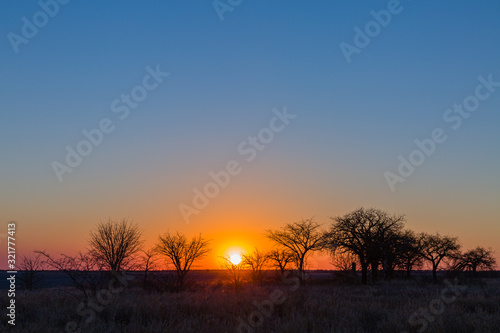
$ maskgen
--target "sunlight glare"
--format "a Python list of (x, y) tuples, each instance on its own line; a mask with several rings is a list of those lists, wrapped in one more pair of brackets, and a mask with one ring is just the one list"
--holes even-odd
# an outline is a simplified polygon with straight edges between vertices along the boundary
[(239, 253), (234, 253), (229, 256), (230, 260), (233, 265), (237, 265), (242, 261), (241, 254)]

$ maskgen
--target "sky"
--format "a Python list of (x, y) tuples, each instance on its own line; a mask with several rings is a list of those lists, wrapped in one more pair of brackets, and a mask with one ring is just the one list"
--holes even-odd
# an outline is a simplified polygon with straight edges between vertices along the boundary
[[(6, 245), (7, 223), (16, 220), (16, 250), (19, 255), (30, 255), (33, 250), (72, 254), (86, 248), (89, 232), (101, 220), (126, 218), (137, 223), (144, 232), (147, 246), (152, 246), (162, 233), (179, 231), (191, 237), (200, 233), (211, 242), (213, 252), (197, 267), (217, 269), (217, 257), (236, 247), (246, 251), (271, 248), (263, 232), (311, 216), (327, 230), (333, 218), (360, 207), (376, 207), (395, 214), (405, 214), (408, 229), (457, 236), (466, 250), (479, 245), (495, 249), (498, 257), (500, 228), (499, 132), (500, 122), (500, 3), (496, 1), (360, 1), (352, 2), (279, 0), (275, 1), (99, 1), (0, 1), (0, 172), (0, 242)], [(332, 268), (326, 256), (313, 257), (309, 268)], [(1, 252), (0, 270), (6, 268), (6, 251)], [(210, 173), (219, 175), (217, 186)]]

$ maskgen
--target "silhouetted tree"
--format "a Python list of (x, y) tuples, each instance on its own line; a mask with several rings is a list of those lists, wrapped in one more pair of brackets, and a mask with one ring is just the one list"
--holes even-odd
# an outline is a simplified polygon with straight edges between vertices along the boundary
[(397, 249), (399, 258), (398, 263), (399, 268), (406, 271), (406, 278), (410, 278), (411, 272), (415, 266), (419, 266), (422, 262), (423, 258), (421, 251), (421, 245), (419, 239), (412, 230), (405, 230), (400, 236), (400, 242)]
[(490, 249), (486, 249), (479, 246), (475, 248), (464, 253), (459, 255), (457, 262), (455, 266), (458, 270), (469, 270), (475, 273), (478, 269), (483, 270), (494, 270), (496, 264), (496, 260), (493, 256), (493, 251)]
[(353, 262), (355, 268), (356, 264), (357, 260), (358, 262), (358, 257), (354, 254), (350, 252), (339, 252), (335, 254), (334, 253), (332, 260), (332, 265), (342, 272), (352, 272)]
[(140, 258), (140, 264), (141, 268), (144, 272), (144, 274), (143, 283), (145, 287), (148, 285), (148, 274), (150, 271), (158, 268), (157, 257), (159, 253), (158, 254), (157, 249), (156, 247), (145, 250), (141, 250), (142, 254)]
[(331, 218), (333, 221), (329, 235), (329, 246), (332, 253), (344, 253), (349, 252), (355, 254), (358, 258), (361, 267), (363, 284), (367, 284), (367, 276), (368, 264), (372, 269), (372, 277), (376, 279), (378, 267), (379, 263), (388, 258), (390, 250), (387, 246), (389, 240), (403, 228), (404, 215), (391, 215), (381, 210), (372, 208), (368, 209), (363, 208), (359, 208), (343, 216)]
[(285, 272), (288, 265), (289, 264), (294, 261), (294, 257), (293, 253), (288, 250), (284, 249), (273, 249), (268, 253), (268, 257), (271, 262), (272, 263), (273, 263), (275, 267), (279, 269), (280, 271), (281, 276), (283, 276), (284, 272)]
[(421, 246), (421, 252), (424, 259), (428, 261), (432, 264), (433, 280), (437, 282), (437, 270), (440, 264), (444, 259), (449, 258), (457, 258), (459, 255), (460, 245), (457, 238), (448, 236), (442, 236), (438, 233), (432, 234), (421, 233), (419, 237), (420, 242)]
[(392, 278), (394, 272), (397, 267), (406, 270), (406, 278), (409, 278), (413, 266), (419, 265), (423, 260), (420, 249), (420, 243), (412, 230), (399, 230), (388, 233), (389, 234), (382, 246), (383, 251), (382, 262), (386, 280)]
[[(58, 258), (54, 258), (45, 251), (34, 251), (38, 254), (45, 258), (44, 263), (53, 268), (64, 273), (71, 281), (74, 287), (82, 293), (85, 300), (95, 295), (101, 286), (102, 286), (105, 280), (105, 276), (102, 273), (103, 267), (103, 263), (99, 261), (93, 256), (86, 253), (79, 252), (76, 256), (71, 256), (63, 254)], [(77, 299), (81, 298), (77, 295), (69, 291), (66, 291)]]
[(18, 270), (20, 270), (19, 275), (19, 279), (24, 287), (28, 290), (32, 290), (39, 287), (42, 279), (40, 272), (43, 268), (43, 262), (42, 257), (39, 253), (35, 256), (22, 256), (18, 262)]
[(402, 240), (400, 235), (402, 234), (401, 230), (393, 230), (388, 233), (383, 241), (380, 246), (381, 252), (381, 261), (384, 274), (384, 279), (387, 280), (391, 279), (394, 271), (400, 259), (400, 248)]
[(241, 255), (243, 265), (250, 268), (252, 272), (251, 273), (251, 277), (253, 282), (261, 282), (263, 278), (262, 271), (269, 259), (268, 255), (260, 251), (256, 248), (252, 253), (244, 254)]
[(267, 230), (266, 235), (269, 239), (275, 242), (279, 245), (289, 250), (294, 255), (300, 280), (304, 282), (304, 271), (308, 255), (312, 252), (322, 250), (327, 243), (327, 238), (324, 232), (320, 229), (321, 225), (314, 222), (312, 218), (285, 225), (281, 230)]
[(184, 287), (186, 275), (190, 270), (194, 262), (202, 258), (210, 251), (209, 247), (209, 241), (202, 238), (201, 234), (188, 241), (185, 236), (177, 232), (176, 234), (167, 233), (163, 236), (159, 236), (159, 242), (157, 245), (157, 251), (168, 258), (174, 266), (176, 270), (177, 280), (177, 290), (181, 291)]
[(234, 287), (237, 292), (245, 280), (245, 266), (243, 261), (237, 264), (233, 263), (229, 255), (225, 255), (221, 257), (220, 256), (219, 265), (224, 271), (226, 277)]
[(143, 244), (142, 233), (136, 224), (133, 224), (125, 219), (118, 221), (114, 221), (110, 219), (106, 222), (101, 222), (97, 225), (96, 230), (91, 230), (89, 245), (90, 245), (89, 254), (96, 258), (99, 262), (103, 263), (106, 268), (118, 272), (128, 267), (133, 261), (136, 255), (141, 249)]

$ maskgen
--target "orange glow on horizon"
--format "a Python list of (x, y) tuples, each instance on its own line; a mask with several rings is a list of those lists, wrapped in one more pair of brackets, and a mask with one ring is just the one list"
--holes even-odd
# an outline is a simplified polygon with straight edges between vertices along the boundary
[(230, 261), (233, 265), (237, 265), (241, 263), (242, 259), (242, 255), (248, 252), (246, 249), (240, 246), (229, 246), (224, 252), (224, 257), (228, 256)]

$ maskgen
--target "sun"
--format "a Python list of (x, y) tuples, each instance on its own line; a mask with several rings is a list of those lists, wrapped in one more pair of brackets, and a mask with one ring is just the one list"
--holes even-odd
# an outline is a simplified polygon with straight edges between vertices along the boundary
[(242, 259), (242, 258), (240, 253), (233, 253), (229, 255), (230, 262), (234, 265), (237, 265), (241, 263)]
[(223, 253), (223, 257), (227, 259), (230, 264), (237, 266), (241, 263), (243, 259), (242, 257), (247, 251), (244, 247), (237, 245), (232, 245), (228, 247), (225, 247), (225, 249)]

